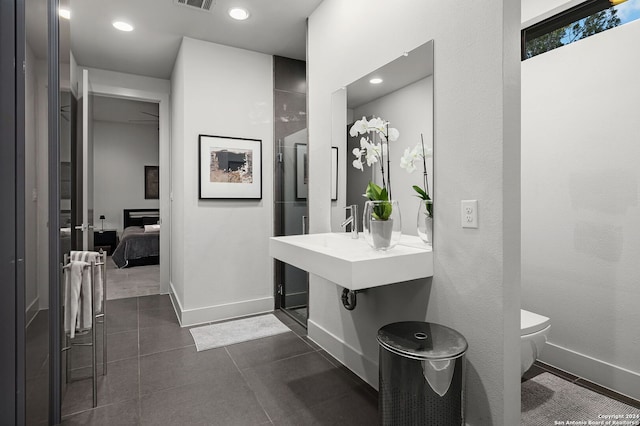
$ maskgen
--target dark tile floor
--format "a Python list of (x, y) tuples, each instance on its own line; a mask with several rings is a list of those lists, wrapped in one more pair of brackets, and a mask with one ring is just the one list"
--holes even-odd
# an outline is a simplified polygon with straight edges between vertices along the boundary
[(74, 346), (72, 375), (75, 379), (69, 384), (63, 400), (63, 424), (72, 425), (299, 425), (377, 425), (377, 392), (308, 339), (304, 328), (284, 314), (276, 311), (276, 316), (293, 331), (288, 333), (197, 353), (188, 329), (179, 327), (168, 296), (145, 296), (109, 301), (107, 306), (108, 324), (108, 375), (98, 379), (98, 408), (91, 409), (91, 378), (80, 379), (90, 374), (90, 349)]
[(631, 398), (601, 386), (562, 370), (556, 368), (550, 365), (537, 361), (536, 361), (532, 367), (524, 374), (521, 381), (523, 382), (546, 372), (551, 373), (570, 382), (598, 393), (636, 408), (640, 408), (640, 401)]

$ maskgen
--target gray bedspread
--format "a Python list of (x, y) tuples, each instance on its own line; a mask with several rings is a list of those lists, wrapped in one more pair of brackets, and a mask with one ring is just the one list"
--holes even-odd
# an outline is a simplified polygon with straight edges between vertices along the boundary
[(112, 254), (112, 259), (118, 268), (123, 268), (129, 266), (129, 261), (139, 259), (150, 257), (159, 256), (160, 251), (159, 236), (160, 232), (149, 233), (145, 233), (143, 227), (126, 227), (123, 233), (119, 244)]

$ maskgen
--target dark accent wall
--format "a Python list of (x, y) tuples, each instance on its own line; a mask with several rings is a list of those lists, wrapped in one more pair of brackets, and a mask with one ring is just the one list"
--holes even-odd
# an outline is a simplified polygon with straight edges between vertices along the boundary
[(24, 191), (24, 78), (22, 65), (24, 60), (24, 3), (20, 0), (0, 0), (0, 206), (0, 236), (0, 290), (2, 294), (0, 301), (0, 375), (0, 423), (5, 424), (24, 424), (24, 281), (24, 263), (24, 236), (19, 240), (24, 228), (23, 209)]
[[(302, 216), (308, 216), (307, 198), (296, 198), (296, 169), (295, 144), (307, 144), (307, 138), (289, 137), (307, 128), (306, 62), (274, 55), (274, 151), (275, 155), (274, 188), (275, 203), (274, 210), (274, 236), (302, 234)], [(280, 295), (276, 292), (276, 308), (307, 305), (307, 273), (277, 260), (275, 266), (275, 285), (284, 284), (284, 294)]]

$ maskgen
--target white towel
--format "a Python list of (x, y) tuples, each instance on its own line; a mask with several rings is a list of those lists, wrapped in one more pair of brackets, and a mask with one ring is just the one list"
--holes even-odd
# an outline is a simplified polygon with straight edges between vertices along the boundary
[[(106, 268), (106, 265), (95, 266), (94, 278), (95, 282), (95, 294), (96, 298), (95, 303), (95, 309), (97, 314), (102, 312), (103, 294), (103, 289), (102, 268)], [(70, 261), (81, 261), (89, 263), (93, 262), (97, 264), (103, 260), (99, 252), (86, 251), (70, 251)], [(89, 286), (89, 293), (91, 290)]]
[[(80, 315), (81, 305), (81, 294), (85, 289), (84, 281), (91, 282), (88, 279), (90, 273), (85, 269), (90, 263), (80, 261), (72, 261), (64, 267), (65, 279), (65, 311), (64, 324), (65, 332), (69, 334), (71, 338), (74, 338), (76, 328), (81, 329), (86, 325), (86, 309)], [(89, 289), (89, 301), (92, 294)], [(89, 320), (90, 322), (91, 313), (89, 308)]]

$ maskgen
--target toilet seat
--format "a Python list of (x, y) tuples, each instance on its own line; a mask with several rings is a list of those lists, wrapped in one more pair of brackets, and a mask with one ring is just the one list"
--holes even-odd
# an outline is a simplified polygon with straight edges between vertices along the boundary
[(521, 336), (523, 336), (541, 331), (550, 325), (550, 319), (547, 317), (528, 311), (521, 309)]

